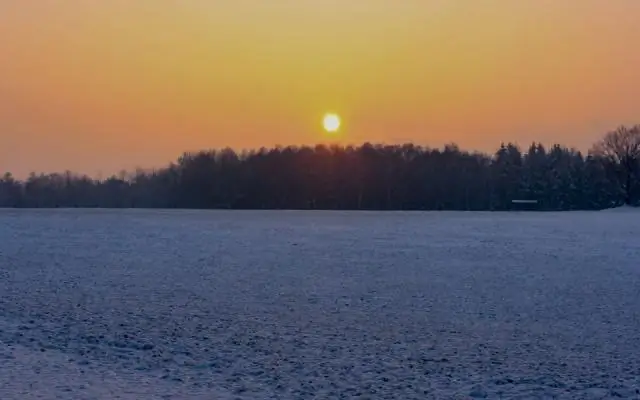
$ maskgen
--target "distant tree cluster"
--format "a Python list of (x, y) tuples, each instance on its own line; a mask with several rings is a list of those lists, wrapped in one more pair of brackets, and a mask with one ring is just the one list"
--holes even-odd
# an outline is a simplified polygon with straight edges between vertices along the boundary
[(401, 145), (324, 146), (263, 149), (238, 153), (230, 149), (186, 153), (167, 167), (152, 171), (139, 171), (99, 180), (70, 173), (54, 174), (32, 174), (24, 181), (15, 180), (9, 172), (0, 179), (0, 207), (54, 207), (254, 209), (437, 210), (509, 210), (515, 208), (513, 200), (537, 200), (536, 210), (555, 210), (603, 209), (624, 204), (637, 205), (640, 201), (640, 125), (629, 128), (622, 126), (604, 136), (586, 156), (575, 150), (558, 145), (547, 148), (536, 142), (524, 150), (513, 144), (504, 144), (492, 155), (461, 150), (455, 145), (432, 149), (409, 144)]

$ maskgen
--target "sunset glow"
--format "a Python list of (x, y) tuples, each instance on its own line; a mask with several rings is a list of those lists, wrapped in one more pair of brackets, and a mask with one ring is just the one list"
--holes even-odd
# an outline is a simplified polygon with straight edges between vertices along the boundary
[(94, 175), (113, 173), (121, 169), (163, 165), (184, 151), (215, 147), (252, 148), (263, 146), (313, 144), (328, 140), (318, 124), (327, 105), (336, 108), (349, 126), (349, 142), (413, 142), (434, 147), (455, 141), (462, 147), (492, 152), (501, 141), (557, 141), (584, 149), (606, 131), (624, 123), (637, 123), (640, 55), (636, 48), (640, 33), (640, 2), (633, 0), (600, 1), (513, 0), (425, 0), (348, 2), (340, 1), (245, 0), (218, 2), (199, 0), (24, 1), (5, 0), (0, 3), (0, 172), (8, 169), (22, 177), (32, 170), (55, 171), (69, 169)]

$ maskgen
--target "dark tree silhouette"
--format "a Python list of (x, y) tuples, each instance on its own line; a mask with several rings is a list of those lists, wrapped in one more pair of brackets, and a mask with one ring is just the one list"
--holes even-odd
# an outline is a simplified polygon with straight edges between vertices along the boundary
[(640, 170), (640, 125), (636, 125), (630, 128), (623, 126), (618, 127), (617, 129), (606, 134), (603, 139), (594, 145), (592, 152), (606, 161), (606, 165), (613, 174), (620, 187), (624, 197), (624, 202), (629, 205), (633, 203)]
[(100, 180), (67, 172), (60, 174), (32, 174), (24, 181), (16, 180), (10, 173), (0, 177), (0, 206), (5, 207), (205, 208), (240, 209), (323, 209), (378, 210), (509, 210), (514, 208), (514, 199), (536, 200), (538, 210), (600, 209), (637, 202), (640, 152), (639, 127), (622, 128), (606, 135), (585, 158), (579, 151), (558, 145), (547, 147), (535, 142), (524, 151), (512, 143), (502, 144), (493, 155), (463, 151), (453, 143), (441, 149), (432, 149), (411, 144), (397, 145), (364, 144), (358, 147), (350, 146), (280, 147), (240, 152), (227, 149), (184, 153), (176, 162), (158, 170), (126, 172)]

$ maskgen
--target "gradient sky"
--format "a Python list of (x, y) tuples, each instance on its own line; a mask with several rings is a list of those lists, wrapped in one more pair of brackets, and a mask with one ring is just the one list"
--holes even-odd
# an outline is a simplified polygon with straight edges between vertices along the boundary
[(492, 150), (502, 141), (561, 143), (585, 149), (603, 132), (623, 123), (640, 123), (640, 0), (315, 0), (0, 0), (0, 170), (10, 170), (20, 176), (32, 170), (59, 171), (67, 169), (92, 174), (109, 174), (124, 168), (161, 166), (186, 150), (230, 146), (236, 148), (327, 142), (319, 121), (325, 111), (336, 111), (344, 118), (343, 142), (413, 142), (437, 147), (452, 141), (467, 149)]

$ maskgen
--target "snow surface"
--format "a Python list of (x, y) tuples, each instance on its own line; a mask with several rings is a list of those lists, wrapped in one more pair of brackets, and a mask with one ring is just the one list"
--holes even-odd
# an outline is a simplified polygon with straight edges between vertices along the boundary
[(13, 211), (0, 211), (0, 399), (267, 399), (346, 398), (381, 399), (554, 398), (565, 399), (640, 398), (640, 219), (625, 213), (444, 213), (240, 212), (61, 210)]
[(616, 212), (635, 213), (640, 213), (640, 207), (631, 206), (627, 205), (623, 205), (623, 206), (616, 207), (602, 210), (602, 212)]

